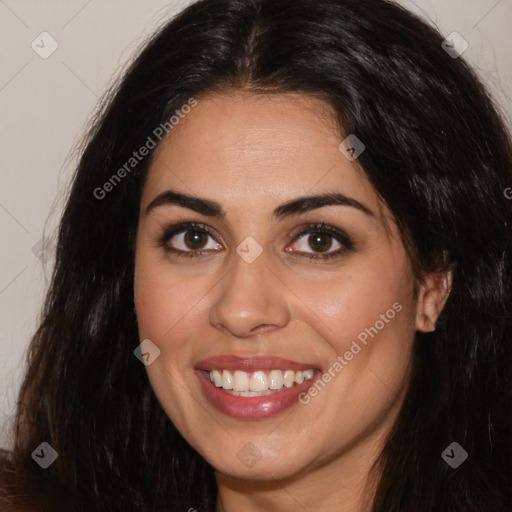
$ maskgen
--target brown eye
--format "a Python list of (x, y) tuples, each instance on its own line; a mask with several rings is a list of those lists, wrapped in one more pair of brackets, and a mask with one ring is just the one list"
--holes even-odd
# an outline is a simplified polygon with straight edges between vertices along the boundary
[(208, 235), (202, 232), (195, 230), (187, 230), (184, 238), (184, 242), (189, 249), (194, 250), (202, 249), (207, 240)]
[(179, 255), (193, 256), (200, 255), (204, 252), (218, 251), (223, 247), (215, 241), (214, 235), (206, 225), (201, 225), (194, 223), (183, 223), (170, 227), (159, 237), (159, 245), (169, 252)]
[[(336, 254), (346, 247), (336, 239), (335, 241), (335, 237), (329, 233), (319, 232), (310, 232), (300, 235), (297, 239), (294, 249), (298, 252), (309, 254), (314, 253), (318, 254), (318, 257), (327, 256), (331, 254)], [(333, 247), (334, 252), (327, 252)]]
[(287, 252), (297, 252), (306, 257), (312, 259), (327, 259), (343, 255), (347, 251), (357, 252), (349, 236), (343, 231), (335, 227), (322, 223), (320, 224), (310, 224), (302, 227), (300, 231), (293, 236), (294, 242), (292, 251), (287, 250)]
[(331, 248), (332, 242), (332, 236), (328, 234), (324, 233), (314, 233), (309, 235), (307, 239), (308, 239), (309, 245), (314, 251), (318, 251), (322, 252), (327, 250)]

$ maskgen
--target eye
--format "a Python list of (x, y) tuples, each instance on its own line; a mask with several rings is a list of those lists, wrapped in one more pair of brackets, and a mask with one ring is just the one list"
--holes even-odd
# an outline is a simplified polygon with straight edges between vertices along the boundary
[[(322, 222), (321, 224), (311, 224), (301, 227), (299, 232), (294, 235), (294, 239), (298, 239), (297, 247), (292, 251), (287, 250), (287, 252), (295, 252), (295, 250), (302, 252), (312, 249), (313, 253), (306, 253), (306, 257), (313, 259), (319, 258), (324, 259), (340, 256), (348, 250), (355, 251), (354, 246), (349, 236), (343, 231), (333, 226), (326, 225)], [(334, 246), (335, 250), (338, 244), (337, 250), (331, 252), (326, 252)]]
[[(209, 238), (213, 239), (214, 235), (207, 225), (195, 223), (183, 223), (169, 227), (166, 229), (159, 239), (159, 245), (165, 248), (165, 250), (173, 253), (179, 256), (193, 257), (203, 253), (203, 251), (217, 251), (223, 248), (221, 245), (214, 241), (208, 247), (207, 243)], [(172, 245), (169, 243), (173, 241)]]

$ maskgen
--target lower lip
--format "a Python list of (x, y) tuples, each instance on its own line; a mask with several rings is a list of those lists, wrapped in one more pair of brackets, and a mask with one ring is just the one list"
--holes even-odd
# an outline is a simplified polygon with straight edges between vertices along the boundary
[(303, 392), (307, 391), (322, 374), (316, 369), (312, 378), (298, 385), (267, 395), (256, 397), (243, 397), (229, 394), (223, 391), (212, 383), (205, 371), (196, 369), (195, 372), (200, 381), (206, 396), (212, 405), (225, 414), (238, 418), (251, 419), (256, 419), (269, 417), (280, 413), (298, 402), (298, 396)]

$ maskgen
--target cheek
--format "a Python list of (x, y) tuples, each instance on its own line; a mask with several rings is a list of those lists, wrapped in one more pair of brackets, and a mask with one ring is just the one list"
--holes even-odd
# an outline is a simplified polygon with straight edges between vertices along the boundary
[(354, 264), (343, 267), (321, 280), (308, 279), (302, 275), (295, 277), (291, 287), (304, 305), (303, 314), (309, 316), (311, 325), (316, 325), (315, 329), (331, 346), (331, 356), (342, 355), (352, 347), (355, 340), (362, 347), (369, 347), (368, 340), (380, 338), (383, 342), (386, 338), (391, 346), (393, 341), (399, 348), (403, 339), (409, 341), (414, 333), (414, 323), (412, 301), (413, 280), (406, 254), (399, 251), (385, 253), (381, 251), (378, 256), (359, 260)]
[(185, 333), (193, 315), (193, 307), (201, 300), (203, 286), (200, 279), (191, 279), (185, 275), (175, 273), (170, 271), (169, 265), (142, 251), (137, 256), (134, 292), (140, 339), (148, 338), (159, 346), (161, 350), (171, 343), (175, 345), (179, 340), (183, 340), (184, 335), (177, 336), (177, 333)]

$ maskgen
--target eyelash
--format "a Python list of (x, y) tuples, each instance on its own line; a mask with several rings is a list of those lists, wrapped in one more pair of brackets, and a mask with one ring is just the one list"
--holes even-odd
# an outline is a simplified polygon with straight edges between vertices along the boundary
[[(302, 253), (302, 256), (312, 260), (317, 259), (325, 260), (336, 257), (339, 257), (348, 250), (355, 251), (354, 246), (349, 236), (344, 232), (333, 226), (327, 225), (323, 223), (312, 223), (300, 227), (298, 232), (290, 235), (294, 240), (308, 234), (322, 234), (326, 233), (340, 243), (343, 247), (334, 252), (322, 254), (323, 253)], [(174, 253), (177, 257), (197, 257), (208, 251), (183, 251), (179, 249), (171, 248), (166, 245), (169, 240), (177, 234), (191, 230), (206, 233), (215, 239), (215, 233), (205, 224), (193, 222), (185, 222), (166, 228), (158, 238), (158, 246), (164, 248), (166, 251)]]

